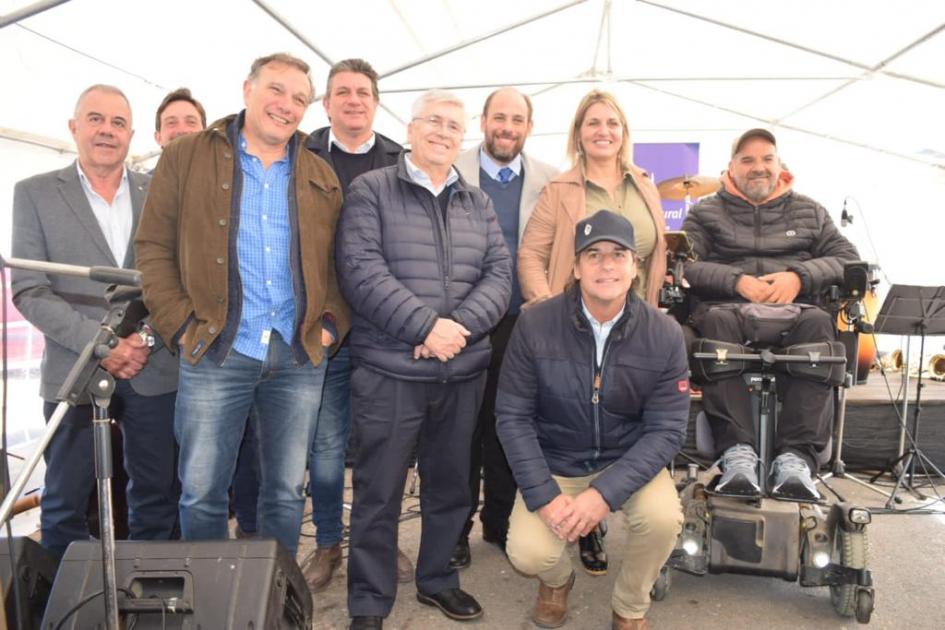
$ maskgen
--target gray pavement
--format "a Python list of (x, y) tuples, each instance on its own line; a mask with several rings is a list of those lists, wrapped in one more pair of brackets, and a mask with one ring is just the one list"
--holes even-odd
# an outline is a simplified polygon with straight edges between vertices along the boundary
[[(696, 628), (700, 630), (758, 628), (794, 630), (855, 628), (858, 624), (852, 618), (839, 618), (832, 609), (827, 588), (805, 588), (779, 579), (734, 575), (708, 575), (702, 578), (675, 572), (667, 599), (653, 604), (648, 617), (653, 630)], [(945, 592), (945, 512), (934, 515), (876, 515), (868, 530), (870, 539), (869, 567), (873, 573), (877, 604), (869, 628), (923, 630), (945, 628), (945, 617), (938, 603)], [(533, 629), (528, 615), (536, 593), (536, 581), (516, 573), (496, 547), (482, 541), (478, 522), (471, 536), (473, 566), (461, 572), (461, 586), (477, 597), (486, 612), (482, 620), (460, 623), (447, 620), (439, 611), (417, 603), (413, 584), (401, 585), (395, 606), (384, 627), (392, 629)], [(610, 629), (610, 597), (626, 531), (619, 515), (612, 515), (605, 544), (610, 556), (611, 572), (605, 577), (592, 577), (580, 571), (569, 601), (569, 618), (565, 628), (582, 629)], [(326, 590), (315, 595), (315, 629), (342, 629), (348, 626), (346, 603), (346, 572), (344, 564)], [(420, 521), (408, 512), (417, 510), (416, 498), (406, 498), (404, 504), (406, 515), (400, 527), (400, 543), (407, 555), (415, 558), (419, 545)], [(868, 507), (880, 507), (886, 499), (846, 480), (834, 480), (830, 482), (849, 499)], [(300, 559), (311, 549), (315, 539), (304, 536), (299, 554)], [(313, 535), (313, 526), (309, 523), (303, 527), (303, 535)], [(571, 548), (572, 560), (579, 566), (575, 548)], [(918, 504), (908, 497), (902, 507)]]

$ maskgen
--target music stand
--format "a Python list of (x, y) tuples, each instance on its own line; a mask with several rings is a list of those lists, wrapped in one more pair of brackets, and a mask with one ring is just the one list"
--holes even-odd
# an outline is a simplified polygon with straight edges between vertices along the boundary
[[(922, 463), (931, 484), (931, 478), (927, 472), (929, 467), (945, 482), (945, 476), (919, 448), (917, 443), (921, 412), (922, 372), (921, 368), (924, 358), (924, 346), (926, 335), (945, 335), (945, 287), (927, 287), (907, 285), (892, 285), (876, 319), (875, 333), (920, 336), (919, 370), (913, 414), (910, 448), (889, 465), (891, 469), (901, 462), (900, 472), (895, 486), (886, 506), (890, 510), (899, 490), (903, 485), (908, 471), (910, 488), (913, 482), (916, 460)], [(908, 430), (907, 405), (904, 404), (901, 430), (903, 437)], [(904, 391), (904, 399), (908, 401), (908, 391)], [(908, 363), (904, 369), (909, 370)]]

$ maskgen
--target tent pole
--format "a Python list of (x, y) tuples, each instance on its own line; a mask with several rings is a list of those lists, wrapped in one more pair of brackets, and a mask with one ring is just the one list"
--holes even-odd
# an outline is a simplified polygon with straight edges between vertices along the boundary
[[(851, 66), (869, 72), (878, 72), (891, 77), (939, 88), (945, 88), (945, 84), (912, 75), (885, 70), (881, 67), (890, 60), (886, 60), (877, 66), (873, 66), (775, 37), (708, 17), (704, 15), (697, 14), (649, 0), (637, 0), (637, 2), (668, 11), (765, 40)], [(927, 34), (917, 40), (895, 56), (903, 53), (914, 46), (925, 41), (945, 29), (945, 25), (940, 25)]]
[(552, 9), (508, 25), (486, 34), (463, 41), (443, 49), (426, 55), (381, 73), (379, 78), (386, 78), (414, 67), (502, 34), (527, 24), (549, 16), (587, 1), (588, 0), (574, 0)]
[(27, 6), (6, 15), (0, 16), (0, 29), (37, 14), (53, 8), (69, 1), (70, 0), (43, 0)]

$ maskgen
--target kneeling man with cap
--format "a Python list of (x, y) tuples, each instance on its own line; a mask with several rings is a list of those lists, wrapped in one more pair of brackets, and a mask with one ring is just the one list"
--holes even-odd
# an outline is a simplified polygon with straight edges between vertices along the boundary
[(566, 545), (591, 531), (609, 512), (621, 510), (626, 518), (628, 534), (612, 600), (614, 628), (647, 628), (644, 617), (650, 605), (649, 593), (675, 543), (683, 517), (673, 480), (665, 468), (683, 444), (689, 409), (687, 357), (681, 329), (674, 321), (643, 301), (630, 290), (637, 272), (633, 225), (622, 216), (603, 210), (576, 224), (574, 284), (563, 293), (523, 311), (512, 334), (503, 363), (496, 405), (498, 433), (519, 488), (511, 516), (507, 545), (509, 559), (520, 572), (539, 577), (539, 593), (531, 619), (541, 627), (558, 627), (566, 621), (567, 597), (575, 579)]

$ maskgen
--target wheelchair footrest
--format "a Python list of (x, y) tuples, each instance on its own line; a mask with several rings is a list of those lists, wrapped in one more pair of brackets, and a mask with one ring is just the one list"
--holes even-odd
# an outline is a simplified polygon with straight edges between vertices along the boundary
[(811, 566), (801, 566), (799, 585), (807, 587), (854, 585), (871, 587), (873, 583), (871, 573), (868, 569), (858, 569), (832, 563), (823, 568), (819, 568)]
[(708, 571), (707, 563), (708, 563), (707, 557), (703, 554), (692, 556), (682, 549), (674, 549), (667, 561), (666, 565), (674, 569), (693, 575), (701, 577), (705, 575)]

